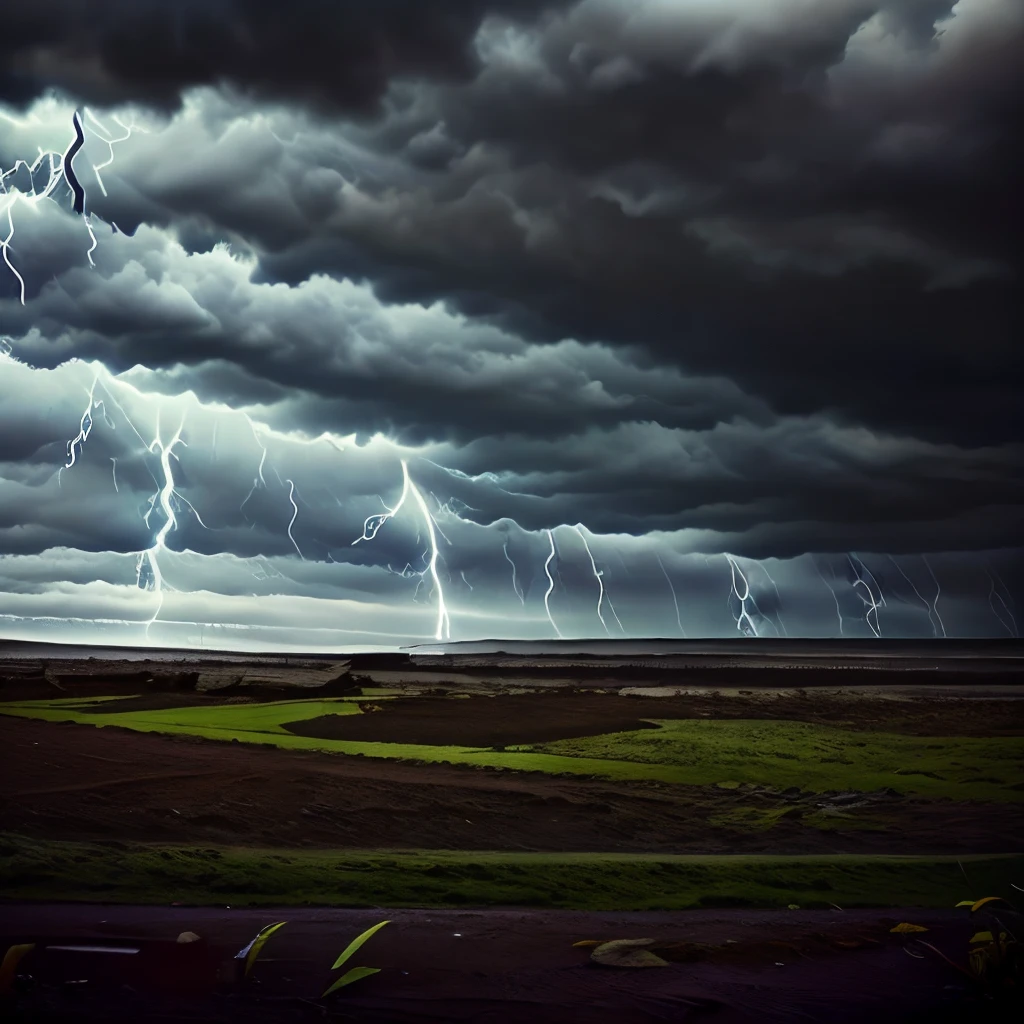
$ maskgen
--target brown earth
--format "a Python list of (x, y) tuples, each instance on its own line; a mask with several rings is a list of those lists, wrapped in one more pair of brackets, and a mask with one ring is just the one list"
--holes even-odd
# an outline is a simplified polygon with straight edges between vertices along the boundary
[[(381, 968), (322, 1005), (316, 999), (339, 973), (330, 969), (334, 957), (354, 936), (383, 918), (379, 912), (330, 909), (220, 909), (11, 904), (2, 908), (0, 946), (35, 940), (39, 945), (22, 963), (32, 979), (6, 1008), (5, 1020), (117, 1024), (140, 1021), (281, 1024), (329, 1020), (389, 1024), (476, 1022), (483, 1024), (649, 1024), (654, 1021), (774, 1024), (810, 1020), (825, 1024), (929, 1024), (1014, 1019), (1012, 1007), (981, 1000), (963, 976), (939, 957), (964, 960), (972, 922), (956, 911), (691, 911), (686, 913), (595, 913), (511, 910), (466, 911), (388, 910), (389, 924), (360, 949), (352, 963)], [(670, 964), (654, 971), (602, 967), (589, 960), (590, 949), (572, 948), (577, 939), (653, 938)], [(288, 921), (266, 944), (247, 982), (229, 989), (222, 965), (272, 921)], [(140, 949), (137, 956), (49, 951), (47, 944), (126, 945)], [(904, 919), (925, 926), (934, 954), (889, 931)], [(174, 939), (185, 930), (200, 936), (197, 942), (179, 946)], [(695, 942), (707, 947), (697, 956), (687, 955)]]
[[(1022, 848), (1024, 822), (1017, 806), (942, 802), (939, 814), (934, 803), (886, 794), (873, 795), (865, 812), (890, 825), (883, 831), (819, 831), (799, 824), (799, 813), (813, 810), (821, 798), (798, 794), (778, 795), (751, 786), (738, 790), (564, 778), (454, 766), (406, 764), (366, 758), (290, 751), (197, 739), (0, 716), (0, 747), (13, 767), (0, 796), (0, 829), (46, 839), (117, 840), (292, 847), (481, 849), (514, 851), (716, 853), (911, 852), (915, 853), (1000, 852)], [(786, 802), (793, 811), (766, 833), (712, 826), (706, 819), (741, 807), (774, 808)], [(452, 708), (477, 702), (455, 700), (442, 702)]]
[(333, 739), (478, 747), (538, 743), (650, 727), (650, 720), (691, 718), (793, 720), (846, 728), (935, 736), (950, 735), (969, 736), (1024, 735), (1024, 702), (971, 698), (892, 700), (872, 696), (794, 692), (752, 692), (730, 696), (715, 692), (669, 697), (621, 696), (612, 691), (597, 693), (564, 689), (468, 698), (401, 698), (362, 701), (363, 709), (372, 704), (374, 712), (358, 716), (329, 715), (288, 725), (289, 730), (298, 735)]

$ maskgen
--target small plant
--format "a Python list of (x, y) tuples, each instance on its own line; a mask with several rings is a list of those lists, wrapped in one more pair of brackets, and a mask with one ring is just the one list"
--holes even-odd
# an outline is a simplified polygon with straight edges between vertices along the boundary
[(1001, 897), (987, 897), (976, 901), (966, 900), (956, 905), (969, 909), (972, 921), (976, 921), (976, 929), (970, 939), (965, 964), (956, 962), (930, 943), (920, 939), (915, 941), (964, 975), (989, 998), (1000, 999), (1016, 992), (1024, 981), (1024, 958), (1017, 938), (1004, 919), (1007, 913), (1020, 917), (1013, 907)]
[[(368, 940), (390, 921), (383, 921), (366, 930), (351, 942), (338, 957), (333, 965), (331, 970), (336, 970), (343, 966)], [(321, 998), (325, 998), (341, 988), (361, 979), (379, 973), (380, 968), (356, 967), (349, 970), (330, 985), (323, 994)]]
[(256, 960), (269, 938), (288, 922), (278, 922), (265, 927), (241, 950), (236, 955), (234, 959), (240, 962), (238, 966), (239, 980), (248, 977)]

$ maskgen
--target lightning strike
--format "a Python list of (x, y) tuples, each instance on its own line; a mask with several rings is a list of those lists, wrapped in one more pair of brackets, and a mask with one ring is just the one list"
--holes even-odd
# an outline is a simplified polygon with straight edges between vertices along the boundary
[[(740, 609), (736, 623), (737, 630), (746, 636), (757, 637), (758, 633), (756, 626), (746, 607), (746, 603), (749, 599), (754, 605), (756, 611), (756, 604), (753, 599), (747, 578), (738, 564), (734, 556), (725, 553), (730, 568), (731, 578), (731, 596), (738, 600)], [(741, 594), (737, 583), (737, 575), (742, 585), (743, 591)]]
[(656, 559), (669, 587), (673, 602), (678, 629), (683, 637), (687, 635), (681, 621), (680, 611), (676, 591), (672, 581), (659, 555), (655, 554)]
[(812, 558), (812, 562), (819, 576), (830, 592), (833, 598), (836, 608), (839, 626), (839, 634), (841, 638), (845, 636), (843, 621), (844, 623), (844, 619), (836, 590), (834, 585), (835, 579), (834, 567), (832, 570), (833, 578), (833, 583), (829, 583), (818, 565), (816, 560)]
[(403, 486), (398, 502), (392, 507), (385, 506), (385, 512), (372, 515), (365, 519), (362, 534), (353, 541), (353, 545), (363, 541), (372, 541), (387, 521), (395, 517), (403, 507), (408, 496), (412, 496), (420, 511), (429, 537), (429, 560), (424, 570), (414, 574), (419, 576), (421, 580), (429, 573), (438, 602), (438, 609), (435, 640), (450, 638), (450, 621), (441, 580), (437, 568), (439, 553), (436, 536), (435, 522), (421, 493), (411, 480), (406, 460), (402, 459)]
[(928, 617), (929, 624), (932, 630), (933, 636), (938, 637), (938, 629), (934, 619), (931, 604), (920, 592), (913, 580), (898, 562), (892, 555), (887, 555), (888, 559), (899, 572), (910, 586), (917, 597), (921, 602), (925, 609)]
[(936, 575), (926, 555), (922, 555), (922, 560), (927, 568), (935, 585), (936, 591), (935, 596), (931, 604), (931, 608), (937, 622), (938, 622), (943, 638), (947, 636), (946, 630), (943, 622), (938, 610), (938, 602), (941, 596), (941, 588)]
[[(1006, 597), (1010, 596), (998, 574), (986, 566), (985, 570), (990, 583), (990, 590), (988, 598), (989, 604), (996, 618), (1012, 637), (1019, 637), (1019, 631), (1015, 617), (1007, 601), (997, 588), (997, 580), (1006, 592)], [(1009, 621), (1007, 622), (996, 606), (996, 600), (1001, 605)]]
[[(86, 213), (86, 193), (75, 171), (74, 160), (85, 143), (85, 129), (77, 109), (72, 115), (74, 137), (63, 153), (39, 148), (37, 158), (31, 163), (20, 158), (7, 170), (0, 169), (0, 216), (7, 216), (7, 236), (0, 239), (0, 252), (7, 267), (18, 282), (20, 303), (26, 305), (26, 282), (10, 258), (16, 230), (14, 212), (19, 204), (31, 209), (36, 208), (45, 200), (55, 198), (56, 189), (63, 183), (71, 193), (73, 211), (81, 216), (91, 243), (85, 254), (91, 267), (96, 265), (92, 255), (98, 245), (91, 214)], [(107, 145), (109, 152), (108, 160), (91, 166), (104, 198), (107, 194), (100, 171), (110, 166), (114, 160), (113, 146), (130, 138), (133, 131), (147, 131), (136, 125), (125, 126), (117, 117), (113, 118), (125, 132), (125, 136), (115, 138), (87, 107), (85, 113), (91, 133)], [(28, 177), (29, 189), (25, 191), (9, 183), (22, 170)], [(48, 166), (45, 182), (41, 188), (36, 186), (35, 180), (45, 161)], [(19, 127), (24, 127), (29, 123), (5, 115), (5, 119)]]
[(92, 170), (103, 197), (108, 196), (100, 171), (112, 165), (114, 158), (113, 146), (131, 138), (132, 132), (136, 130), (146, 133), (146, 129), (134, 124), (126, 125), (114, 115), (113, 119), (126, 134), (117, 138), (112, 137), (110, 130), (98, 120), (89, 108), (85, 108), (84, 113), (87, 120), (91, 122), (91, 131), (108, 146), (108, 159), (101, 163), (92, 165)]
[(289, 486), (289, 498), (293, 511), (292, 516), (287, 528), (287, 533), (290, 540), (301, 560), (305, 560), (293, 535), (292, 530), (298, 515), (298, 507), (294, 497), (295, 489), (294, 482), (290, 479), (285, 481)]
[(513, 589), (521, 604), (525, 607), (525, 597), (517, 582), (517, 574), (515, 562), (510, 555), (508, 549), (508, 539), (506, 538), (503, 545), (504, 558), (509, 562), (512, 570), (512, 583)]
[(603, 570), (599, 570), (589, 545), (583, 531), (582, 524), (577, 524), (571, 528), (580, 537), (591, 565), (593, 575), (598, 585), (598, 598), (596, 612), (599, 620), (607, 635), (612, 635), (602, 614), (602, 606), (605, 595), (605, 590), (603, 580)]
[(781, 628), (782, 635), (788, 637), (788, 632), (781, 615), (781, 605), (782, 601), (780, 592), (777, 583), (761, 562), (757, 562), (758, 566), (771, 584), (775, 591), (777, 600), (776, 613), (776, 617)]
[(556, 554), (555, 544), (552, 531), (549, 528), (546, 532), (550, 543), (550, 552), (544, 563), (544, 568), (549, 584), (547, 591), (545, 592), (544, 599), (545, 610), (549, 621), (559, 639), (564, 638), (553, 618), (550, 610), (549, 599), (554, 590), (555, 585), (553, 577), (550, 570), (550, 565)]
[[(847, 560), (856, 577), (852, 585), (854, 591), (865, 606), (865, 622), (874, 636), (879, 639), (881, 635), (878, 613), (880, 602), (876, 600), (873, 590), (862, 574), (860, 568), (863, 564), (851, 554), (847, 556)], [(863, 587), (866, 597), (857, 590), (858, 585)]]

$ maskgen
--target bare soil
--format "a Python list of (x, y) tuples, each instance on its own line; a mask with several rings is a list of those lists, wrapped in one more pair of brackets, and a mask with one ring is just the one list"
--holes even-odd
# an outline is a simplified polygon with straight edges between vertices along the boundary
[[(768, 792), (552, 777), (537, 773), (508, 773), (458, 766), (406, 764), (368, 758), (297, 752), (118, 729), (0, 717), (0, 748), (16, 768), (0, 794), (0, 828), (39, 838), (338, 848), (420, 848), (566, 852), (771, 853), (862, 852), (912, 853), (1005, 852), (1022, 848), (1024, 823), (1016, 806), (942, 802), (939, 814), (934, 802), (879, 794), (875, 810), (893, 823), (886, 831), (818, 832), (785, 815), (769, 832), (738, 832), (710, 825), (707, 818), (742, 806), (772, 808), (788, 798), (797, 816), (812, 796), (781, 797)], [(477, 702), (455, 700), (442, 702), (452, 709)]]
[(361, 702), (364, 709), (371, 704), (374, 713), (355, 716), (329, 715), (288, 725), (289, 730), (298, 735), (334, 739), (479, 747), (538, 743), (651, 727), (650, 720), (699, 718), (787, 720), (856, 729), (920, 735), (994, 736), (1024, 734), (1024, 701), (956, 697), (900, 700), (881, 698), (869, 692), (746, 691), (727, 695), (715, 690), (679, 696), (620, 696), (616, 691), (594, 692), (561, 689), (465, 698), (424, 697)]

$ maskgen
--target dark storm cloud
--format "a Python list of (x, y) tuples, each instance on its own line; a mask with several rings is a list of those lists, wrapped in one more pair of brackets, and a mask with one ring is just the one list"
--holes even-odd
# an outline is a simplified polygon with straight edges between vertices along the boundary
[(42, 5), (29, 0), (15, 0), (5, 6), (0, 47), (0, 100), (23, 105), (54, 87), (93, 104), (142, 103), (171, 110), (179, 105), (182, 91), (197, 86), (226, 84), (255, 99), (287, 99), (316, 108), (364, 115), (373, 113), (392, 78), (467, 79), (477, 66), (471, 43), (482, 19), (492, 12), (526, 18), (557, 4), (557, 0), (344, 0), (172, 0), (54, 0)]
[[(11, 338), (0, 354), (0, 614), (139, 621), (159, 608), (162, 623), (249, 624), (315, 647), (319, 629), (431, 637), (443, 588), (425, 578), (431, 532), (414, 496), (371, 542), (354, 544), (367, 519), (400, 501), (403, 458), (439, 532), (439, 564), (461, 635), (603, 635), (593, 601), (602, 580), (628, 633), (735, 632), (729, 557), (745, 560), (768, 636), (790, 614), (806, 633), (869, 630), (848, 550), (860, 552), (890, 599), (882, 618), (892, 632), (931, 635), (936, 595), (966, 633), (1004, 630), (1016, 580), (1024, 461), (1017, 320), (1021, 268), (1013, 221), (1023, 8), (1009, 0), (579, 0), (573, 3), (173, 4), (69, 2), (14, 10), (0, 40), (0, 130), (0, 165), (69, 141), (69, 103), (29, 100), (50, 86), (140, 128), (96, 177), (108, 149), (86, 117), (86, 147), (76, 160), (99, 245), (64, 199), (18, 213), (9, 255), (26, 280), (26, 304), (0, 264), (0, 330)], [(136, 576), (162, 524), (160, 447), (182, 423), (183, 441), (171, 463), (181, 502), (161, 563), (167, 594), (139, 593)], [(74, 466), (60, 470), (97, 378), (106, 401)]]
[(892, 429), (977, 442), (1021, 435), (1017, 402), (1020, 260), (1011, 210), (1017, 206), (1014, 142), (1020, 107), (1020, 6), (977, 0), (959, 4), (950, 19), (933, 24), (952, 4), (873, 3), (716, 5), (586, 2), (534, 29), (484, 27), (485, 70), (470, 84), (420, 93), (356, 136), (415, 165), (418, 140), (443, 137), (453, 154), (443, 176), (395, 191), (368, 185), (342, 195), (334, 223), (345, 244), (334, 251), (304, 242), (265, 254), (261, 262), (270, 277), (298, 281), (318, 265), (371, 278), (381, 295), (396, 301), (443, 296), (540, 338), (587, 337), (643, 345), (692, 371), (728, 374), (789, 413), (828, 409)]

